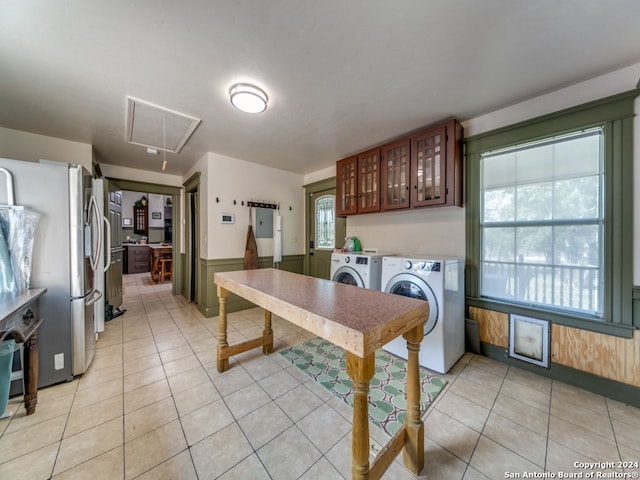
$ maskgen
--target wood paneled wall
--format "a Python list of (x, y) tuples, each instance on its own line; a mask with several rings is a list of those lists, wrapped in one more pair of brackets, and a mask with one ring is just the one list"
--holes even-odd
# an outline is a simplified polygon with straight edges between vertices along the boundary
[[(640, 330), (635, 330), (633, 338), (628, 339), (560, 325), (552, 324), (551, 335), (551, 361), (556, 364), (572, 368), (630, 385), (640, 387)], [(479, 323), (479, 333), (481, 341), (507, 349), (509, 334), (509, 314), (473, 307), (469, 307), (470, 318)]]
[(481, 341), (507, 349), (509, 338), (509, 318), (508, 314), (474, 307), (469, 307), (470, 318), (479, 323), (479, 333)]

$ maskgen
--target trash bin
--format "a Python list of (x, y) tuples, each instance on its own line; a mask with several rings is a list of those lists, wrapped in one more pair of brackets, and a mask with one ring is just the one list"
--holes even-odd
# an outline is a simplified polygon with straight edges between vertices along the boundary
[(11, 378), (11, 372), (13, 357), (15, 346), (15, 340), (11, 339), (12, 340), (7, 340), (0, 343), (0, 418), (4, 417), (6, 408), (8, 403)]
[(470, 319), (465, 319), (465, 350), (474, 353), (481, 354), (480, 340), (479, 335), (479, 326), (478, 322)]

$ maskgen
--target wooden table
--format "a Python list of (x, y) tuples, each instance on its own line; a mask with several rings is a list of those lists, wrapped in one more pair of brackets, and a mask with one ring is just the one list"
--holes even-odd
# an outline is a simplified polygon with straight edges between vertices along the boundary
[(161, 277), (159, 274), (159, 262), (160, 258), (165, 257), (172, 257), (172, 245), (152, 244), (148, 245), (150, 250), (151, 270), (151, 277), (154, 282), (158, 283)]
[(27, 290), (19, 295), (7, 294), (0, 294), (0, 341), (13, 338), (18, 342), (24, 344), (24, 354), (23, 375), (25, 387), (24, 396), (24, 402), (27, 415), (35, 413), (37, 401), (38, 369), (38, 356), (37, 331), (43, 320), (40, 316), (39, 309), (39, 299), (46, 292), (45, 288)]
[[(424, 468), (424, 426), (420, 416), (420, 388), (418, 355), (423, 334), (423, 325), (428, 316), (428, 303), (421, 300), (364, 289), (330, 281), (273, 269), (258, 269), (214, 274), (220, 306), (218, 325), (217, 368), (221, 372), (229, 368), (229, 357), (261, 346), (265, 355), (273, 351), (272, 313), (346, 350), (346, 370), (353, 382), (354, 398), (352, 441), (352, 478), (359, 480), (378, 480), (402, 449), (404, 465), (417, 475)], [(369, 450), (368, 389), (375, 367), (375, 350), (402, 334), (408, 344), (407, 413), (405, 424), (369, 465)], [(262, 336), (234, 345), (227, 343), (227, 323), (226, 300), (231, 292), (265, 309), (265, 322)]]

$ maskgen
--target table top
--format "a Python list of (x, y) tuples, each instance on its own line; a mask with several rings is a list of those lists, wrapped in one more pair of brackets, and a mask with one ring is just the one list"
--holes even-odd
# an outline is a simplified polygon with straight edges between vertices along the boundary
[(26, 305), (36, 300), (46, 292), (47, 288), (38, 288), (34, 289), (29, 289), (19, 294), (4, 293), (0, 294), (0, 321), (1, 321), (12, 315)]
[(368, 355), (400, 335), (426, 321), (428, 314), (428, 303), (422, 300), (370, 290), (327, 280), (270, 268), (214, 273), (214, 282), (219, 286), (248, 300), (360, 357)]
[(152, 244), (147, 244), (146, 246), (153, 250), (172, 250), (172, 245)]

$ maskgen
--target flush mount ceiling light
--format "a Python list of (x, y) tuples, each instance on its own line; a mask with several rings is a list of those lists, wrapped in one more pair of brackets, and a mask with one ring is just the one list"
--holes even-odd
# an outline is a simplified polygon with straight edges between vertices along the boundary
[(268, 98), (265, 92), (256, 86), (248, 84), (237, 84), (232, 86), (229, 92), (231, 103), (238, 109), (246, 113), (260, 113), (266, 110)]

